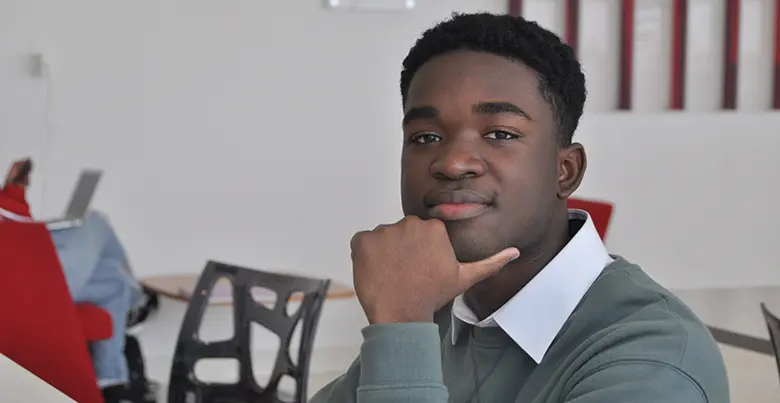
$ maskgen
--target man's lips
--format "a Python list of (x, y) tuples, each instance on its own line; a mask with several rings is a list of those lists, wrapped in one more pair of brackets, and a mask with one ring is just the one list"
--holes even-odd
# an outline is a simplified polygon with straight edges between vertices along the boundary
[(492, 205), (492, 198), (481, 192), (469, 189), (444, 189), (439, 191), (427, 194), (425, 198), (425, 202), (428, 207), (428, 215), (432, 218), (436, 218), (446, 221), (453, 221), (469, 219), (481, 215), (490, 209)]
[(444, 203), (433, 206), (428, 209), (428, 213), (430, 217), (439, 219), (443, 221), (453, 221), (464, 220), (476, 217), (486, 212), (490, 207), (489, 205), (477, 203)]

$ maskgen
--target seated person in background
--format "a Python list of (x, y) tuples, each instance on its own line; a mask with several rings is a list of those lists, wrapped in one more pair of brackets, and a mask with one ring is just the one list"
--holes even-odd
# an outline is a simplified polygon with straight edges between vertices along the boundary
[(348, 403), (352, 402), (465, 403), (728, 403), (728, 382), (720, 352), (709, 331), (681, 301), (624, 258), (608, 254), (587, 211), (567, 210), (567, 198), (579, 187), (587, 165), (583, 145), (571, 142), (586, 100), (585, 78), (573, 50), (555, 35), (536, 24), (510, 15), (466, 14), (456, 16), (423, 33), (402, 64), (401, 80), (403, 141), (401, 161), (401, 199), (405, 219), (356, 234), (351, 241), (354, 287), (368, 321), (359, 355), (347, 372), (317, 393), (311, 403)]
[[(129, 380), (128, 368), (124, 352), (125, 326), (128, 312), (139, 303), (141, 296), (140, 286), (131, 274), (129, 261), (123, 248), (106, 217), (100, 213), (90, 212), (85, 218), (83, 226), (58, 230), (51, 232), (70, 292), (75, 302), (87, 302), (103, 308), (110, 313), (113, 326), (113, 335), (109, 340), (97, 341), (92, 346), (93, 361), (98, 378), (97, 382), (109, 402), (115, 400), (112, 395), (120, 396)], [(25, 197), (25, 191), (30, 181), (31, 161), (25, 160), (14, 164), (9, 171), (4, 185), (0, 190), (0, 220), (33, 221)]]
[(0, 190), (0, 221), (6, 220), (19, 221), (23, 222), (32, 221), (30, 209), (25, 196), (26, 188), (29, 184), (29, 174), (32, 168), (32, 162), (28, 160), (16, 162), (12, 165), (5, 179), (4, 185)]

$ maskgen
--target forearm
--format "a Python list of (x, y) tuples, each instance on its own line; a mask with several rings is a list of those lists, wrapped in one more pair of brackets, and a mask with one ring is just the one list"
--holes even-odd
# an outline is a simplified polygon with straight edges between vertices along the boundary
[(359, 359), (354, 362), (346, 373), (317, 392), (310, 403), (447, 403), (448, 394), (442, 380), (442, 373), (440, 337), (437, 325), (432, 323), (404, 323), (403, 324), (373, 325), (363, 329), (364, 341)]
[(364, 342), (361, 348), (360, 361), (361, 365), (359, 385), (357, 389), (357, 401), (368, 403), (447, 403), (448, 393), (443, 381), (440, 340), (438, 326), (433, 323), (401, 323), (397, 324), (371, 325), (363, 330)]

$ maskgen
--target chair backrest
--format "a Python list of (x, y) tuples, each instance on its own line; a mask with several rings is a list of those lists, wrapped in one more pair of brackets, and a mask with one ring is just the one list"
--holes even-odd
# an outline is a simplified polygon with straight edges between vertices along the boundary
[(771, 342), (774, 352), (776, 364), (778, 368), (778, 372), (780, 375), (780, 319), (768, 310), (765, 304), (762, 302), (760, 307), (769, 332)]
[(97, 383), (86, 340), (51, 237), (44, 224), (0, 221), (0, 352), (26, 369), (80, 403), (95, 403), (103, 401)]
[(569, 198), (567, 201), (567, 205), (569, 209), (576, 209), (583, 210), (589, 213), (596, 229), (602, 240), (605, 240), (607, 231), (610, 223), (614, 208), (613, 204), (605, 201), (590, 200), (575, 198)]
[[(281, 378), (286, 375), (296, 381), (295, 402), (305, 402), (307, 398), (307, 388), (309, 367), (314, 338), (323, 303), (327, 296), (330, 281), (254, 270), (216, 262), (209, 262), (200, 277), (182, 324), (175, 352), (169, 385), (168, 403), (214, 402), (224, 400), (279, 402), (278, 388)], [(232, 282), (234, 335), (232, 339), (213, 342), (203, 342), (197, 335), (212, 291), (217, 281), (224, 278)], [(280, 337), (280, 349), (268, 384), (263, 387), (256, 383), (252, 367), (251, 326), (253, 322), (261, 325)], [(239, 362), (239, 379), (237, 384), (212, 384), (197, 380), (193, 370), (200, 359), (233, 358)], [(273, 291), (276, 295), (276, 302), (271, 309), (253, 299), (252, 289), (257, 287)], [(297, 363), (293, 363), (290, 354), (290, 347), (294, 332), (300, 320), (302, 324)], [(288, 316), (287, 309), (291, 296), (298, 293), (303, 295), (299, 310)]]

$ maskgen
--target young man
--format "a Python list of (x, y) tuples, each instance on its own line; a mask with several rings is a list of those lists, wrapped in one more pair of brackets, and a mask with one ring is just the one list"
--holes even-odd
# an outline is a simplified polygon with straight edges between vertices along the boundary
[(608, 254), (586, 212), (567, 211), (566, 200), (578, 188), (587, 166), (584, 148), (571, 141), (586, 99), (585, 78), (571, 48), (535, 23), (504, 15), (457, 15), (424, 33), (404, 60), (401, 81), (403, 108), (402, 201), (405, 217), (401, 221), (356, 234), (351, 243), (355, 291), (369, 321), (360, 354), (347, 373), (317, 393), (312, 403), (379, 402), (691, 403), (725, 403), (730, 399), (721, 355), (706, 327), (674, 296), (625, 259)]
[[(107, 403), (118, 402), (126, 395), (125, 385), (129, 382), (129, 373), (124, 351), (125, 329), (128, 312), (140, 302), (141, 296), (140, 286), (129, 272), (130, 266), (125, 251), (106, 217), (91, 211), (85, 218), (83, 225), (75, 228), (53, 231), (52, 236), (71, 295), (75, 302), (89, 302), (107, 310), (112, 317), (113, 333), (111, 339), (95, 342), (91, 347), (97, 380)], [(14, 164), (9, 171), (4, 186), (0, 188), (0, 220), (33, 221), (25, 196), (31, 171), (31, 161), (21, 161)]]

